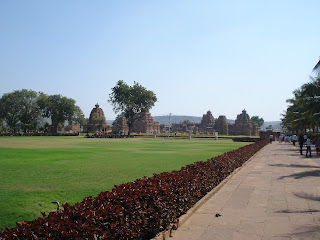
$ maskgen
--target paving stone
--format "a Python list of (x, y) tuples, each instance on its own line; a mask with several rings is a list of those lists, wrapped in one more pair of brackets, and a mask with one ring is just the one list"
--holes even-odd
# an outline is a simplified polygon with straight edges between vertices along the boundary
[(261, 240), (262, 238), (261, 236), (253, 234), (240, 232), (237, 231), (233, 233), (232, 239), (237, 240)]
[(174, 231), (172, 235), (173, 236), (168, 239), (183, 240), (200, 240), (202, 239), (201, 236), (204, 232), (203, 230), (183, 230), (179, 229), (178, 231)]
[(242, 219), (238, 228), (237, 232), (242, 233), (244, 233), (248, 235), (248, 236), (255, 235), (253, 236), (258, 236), (262, 238), (262, 237), (264, 234), (264, 222), (257, 222), (253, 219), (244, 219), (243, 221)]
[(233, 235), (235, 231), (236, 233), (237, 228), (233, 226), (225, 225), (216, 225), (206, 229), (206, 230), (201, 236), (201, 240), (220, 240), (233, 239)]
[(215, 217), (215, 215), (213, 214), (202, 214), (196, 213), (194, 214), (193, 214), (192, 218), (187, 220), (182, 226), (181, 228), (186, 228), (190, 230), (197, 230), (205, 228), (208, 228), (209, 226), (213, 221)]
[(291, 233), (289, 221), (288, 217), (284, 216), (281, 217), (277, 216), (266, 217), (265, 224), (264, 233), (268, 236), (278, 237), (282, 237), (289, 234), (290, 235)]
[(313, 217), (315, 222), (320, 226), (320, 209), (313, 211), (311, 211), (311, 213)]
[(224, 208), (239, 209), (245, 209), (247, 207), (249, 200), (249, 198), (247, 197), (231, 197), (231, 198), (226, 204), (224, 207)]
[(293, 214), (289, 214), (289, 219), (290, 225), (294, 227), (295, 228), (307, 225), (311, 227), (313, 226), (317, 226), (317, 224), (313, 217), (311, 213), (295, 213)]

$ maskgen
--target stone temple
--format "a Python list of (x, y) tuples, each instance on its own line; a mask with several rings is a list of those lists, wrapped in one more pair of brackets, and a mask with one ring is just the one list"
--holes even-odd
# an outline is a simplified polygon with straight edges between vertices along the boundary
[(243, 110), (241, 114), (237, 115), (237, 119), (235, 120), (235, 124), (230, 124), (229, 127), (229, 134), (232, 135), (247, 135), (251, 136), (251, 135), (255, 136), (259, 135), (259, 131), (258, 133), (259, 128), (260, 127), (253, 123), (252, 123), (249, 116), (246, 111), (247, 110)]
[[(152, 118), (151, 113), (147, 112), (146, 113), (142, 113), (140, 117), (133, 123), (131, 131), (133, 133), (143, 133), (152, 134), (155, 132), (160, 133), (160, 124), (158, 121), (154, 121), (153, 116)], [(112, 132), (115, 133), (127, 133), (128, 131), (127, 121), (125, 117), (119, 117), (116, 122), (112, 128)]]
[(218, 119), (217, 119), (215, 124), (215, 128), (219, 135), (229, 135), (229, 124), (226, 117), (222, 115), (220, 115)]
[(100, 109), (98, 102), (95, 106), (95, 108), (93, 108), (90, 114), (89, 120), (88, 124), (84, 125), (84, 132), (93, 132), (97, 131), (106, 130), (108, 129), (108, 127), (106, 123), (106, 119), (103, 111), (101, 107)]

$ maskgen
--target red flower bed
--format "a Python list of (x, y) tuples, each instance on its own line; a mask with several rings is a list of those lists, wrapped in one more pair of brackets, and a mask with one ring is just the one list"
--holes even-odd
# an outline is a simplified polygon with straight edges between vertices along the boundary
[(205, 162), (198, 162), (182, 167), (180, 171), (167, 172), (156, 174), (150, 178), (137, 179), (136, 181), (123, 184), (115, 187), (110, 191), (100, 193), (97, 197), (86, 197), (83, 201), (72, 206), (68, 204), (63, 204), (64, 210), (57, 212), (52, 212), (47, 215), (43, 213), (43, 217), (34, 220), (16, 224), (16, 228), (2, 230), (0, 233), (0, 239), (151, 239), (158, 233), (169, 228), (173, 223), (177, 222), (179, 217), (186, 212), (199, 200), (216, 186), (232, 172), (246, 161), (269, 142), (267, 139), (259, 142), (249, 145), (243, 147), (208, 160)]

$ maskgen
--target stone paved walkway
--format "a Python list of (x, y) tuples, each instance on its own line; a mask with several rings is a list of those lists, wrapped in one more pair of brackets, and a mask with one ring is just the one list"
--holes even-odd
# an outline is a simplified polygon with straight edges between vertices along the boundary
[[(190, 217), (178, 230), (173, 232), (172, 240), (229, 240), (274, 239), (278, 240), (311, 239), (320, 239), (320, 157), (315, 156), (308, 158), (300, 155), (298, 147), (282, 143), (274, 142), (263, 149), (245, 166), (238, 172), (211, 198)], [(222, 216), (216, 217), (217, 213)]]

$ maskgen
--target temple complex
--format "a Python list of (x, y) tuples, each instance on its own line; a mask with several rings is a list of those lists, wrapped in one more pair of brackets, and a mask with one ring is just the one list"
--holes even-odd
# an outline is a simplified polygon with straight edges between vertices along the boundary
[(58, 125), (57, 130), (57, 132), (66, 133), (70, 133), (70, 134), (74, 133), (79, 134), (80, 132), (80, 123), (71, 123), (66, 126)]
[(195, 134), (213, 134), (216, 132), (221, 135), (236, 135), (259, 136), (259, 128), (256, 124), (252, 123), (250, 118), (246, 111), (247, 110), (243, 110), (241, 114), (238, 115), (236, 120), (234, 124), (228, 123), (227, 118), (222, 115), (217, 118), (219, 119), (215, 119), (212, 115), (211, 111), (208, 111), (205, 115), (204, 113), (202, 118), (201, 123), (187, 123), (181, 122), (183, 123), (173, 124), (172, 130), (181, 133), (186, 133), (190, 131)]
[(195, 134), (198, 134), (199, 131), (198, 128), (195, 123), (190, 123), (183, 122), (179, 123), (176, 123), (172, 125), (172, 131), (175, 132), (184, 133), (188, 133), (190, 131)]
[[(259, 128), (256, 124), (252, 123), (250, 118), (245, 109), (241, 114), (238, 114), (234, 124), (230, 124), (225, 116), (221, 115), (216, 119), (213, 116), (210, 110), (205, 114), (204, 113), (200, 123), (192, 123), (189, 121), (173, 124), (172, 126), (162, 125), (161, 128), (161, 132), (168, 132), (170, 130), (177, 133), (189, 133), (190, 131), (194, 134), (199, 134), (214, 135), (216, 131), (220, 135), (234, 135), (259, 136)], [(112, 127), (107, 125), (103, 110), (102, 110), (97, 103), (90, 113), (89, 122), (84, 127), (84, 131), (87, 132), (103, 131), (107, 132), (111, 131), (115, 134), (124, 134), (128, 133), (128, 127), (126, 117), (118, 117)], [(149, 111), (141, 114), (139, 118), (132, 124), (131, 133), (145, 133), (147, 134), (160, 133), (160, 123), (154, 120)]]
[(122, 133), (124, 134), (128, 132), (128, 128), (127, 121), (125, 117), (118, 117), (112, 127), (112, 133)]
[[(153, 116), (152, 118), (151, 113), (147, 112), (146, 113), (142, 113), (140, 117), (132, 124), (131, 132), (134, 133), (143, 133), (152, 134), (156, 131), (158, 133), (160, 133), (160, 124), (158, 121), (154, 121)], [(116, 122), (112, 128), (112, 132), (115, 133), (119, 133), (119, 132), (123, 133), (127, 133), (128, 132), (128, 128), (127, 121), (125, 117), (119, 117)]]
[(139, 133), (153, 133), (155, 132), (160, 133), (160, 124), (158, 121), (154, 121), (154, 119), (149, 112), (145, 112), (147, 113), (144, 113), (133, 123), (132, 128), (132, 132)]

